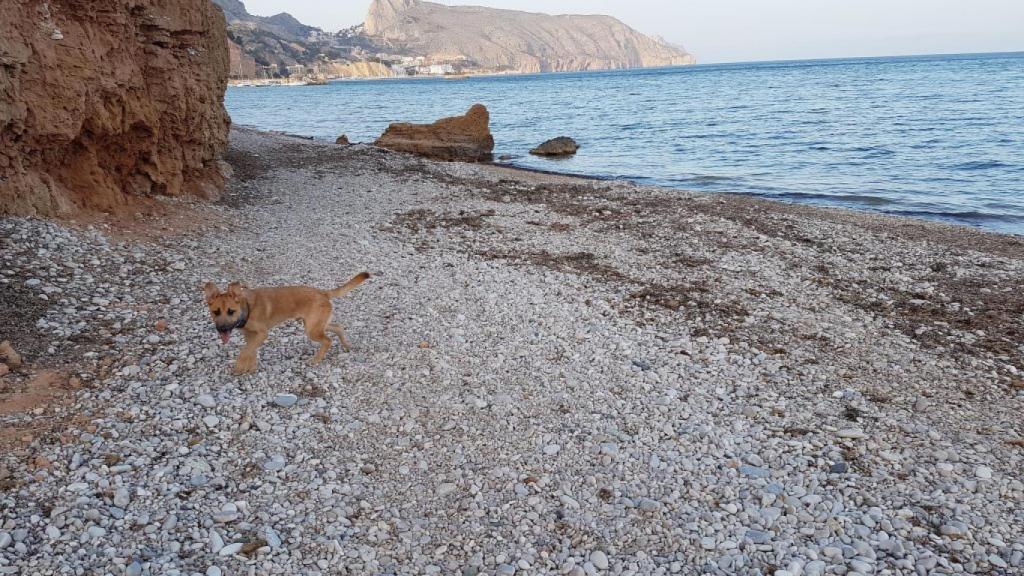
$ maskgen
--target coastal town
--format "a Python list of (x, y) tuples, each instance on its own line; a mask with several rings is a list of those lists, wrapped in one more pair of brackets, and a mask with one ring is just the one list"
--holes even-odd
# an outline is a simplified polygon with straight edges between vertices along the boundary
[(352, 54), (352, 59), (337, 61), (321, 56), (307, 64), (297, 63), (286, 65), (258, 64), (255, 58), (245, 53), (237, 43), (229, 42), (230, 65), (229, 84), (235, 86), (306, 85), (315, 85), (338, 79), (371, 79), (425, 76), (440, 77), (457, 77), (477, 73), (497, 73), (493, 71), (481, 71), (464, 60), (449, 62), (435, 62), (423, 56), (405, 56), (382, 53), (370, 54), (357, 52)]

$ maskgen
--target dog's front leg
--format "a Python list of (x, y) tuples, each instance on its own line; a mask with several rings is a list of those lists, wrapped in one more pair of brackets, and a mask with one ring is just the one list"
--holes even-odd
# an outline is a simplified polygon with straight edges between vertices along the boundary
[(257, 365), (257, 352), (259, 348), (267, 338), (267, 333), (244, 329), (243, 332), (246, 342), (235, 364), (234, 371), (235, 375), (247, 374), (255, 372)]

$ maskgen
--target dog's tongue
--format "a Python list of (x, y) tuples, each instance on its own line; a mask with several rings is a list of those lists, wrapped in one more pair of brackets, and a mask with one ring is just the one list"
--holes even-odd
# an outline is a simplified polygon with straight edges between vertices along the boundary
[(221, 339), (223, 344), (227, 344), (229, 341), (231, 336), (231, 332), (229, 331), (221, 331), (223, 332), (219, 332), (220, 336)]

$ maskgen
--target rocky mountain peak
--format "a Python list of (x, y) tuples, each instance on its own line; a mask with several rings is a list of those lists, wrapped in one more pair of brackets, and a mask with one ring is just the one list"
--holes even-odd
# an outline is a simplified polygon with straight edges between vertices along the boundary
[(415, 0), (373, 0), (364, 25), (365, 34), (393, 53), (421, 56), (432, 63), (444, 63), (490, 71), (537, 72), (632, 68), (692, 64), (694, 59), (688, 53), (659, 39), (642, 34), (613, 17), (596, 15), (554, 15), (472, 6), (452, 6)]
[(364, 24), (366, 33), (374, 36), (386, 34), (388, 29), (396, 24), (400, 16), (421, 3), (416, 0), (372, 0)]

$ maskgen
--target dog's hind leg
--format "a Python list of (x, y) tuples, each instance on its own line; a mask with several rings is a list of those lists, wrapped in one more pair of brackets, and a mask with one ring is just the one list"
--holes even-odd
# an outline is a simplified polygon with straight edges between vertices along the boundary
[(309, 339), (320, 344), (320, 347), (314, 356), (310, 361), (310, 365), (318, 365), (323, 361), (332, 344), (331, 339), (326, 335), (325, 330), (328, 326), (329, 318), (328, 314), (321, 317), (305, 323), (305, 330)]
[(342, 346), (345, 351), (350, 351), (351, 348), (350, 343), (346, 337), (343, 327), (339, 324), (333, 323), (327, 324), (326, 330), (335, 334), (339, 337)]

